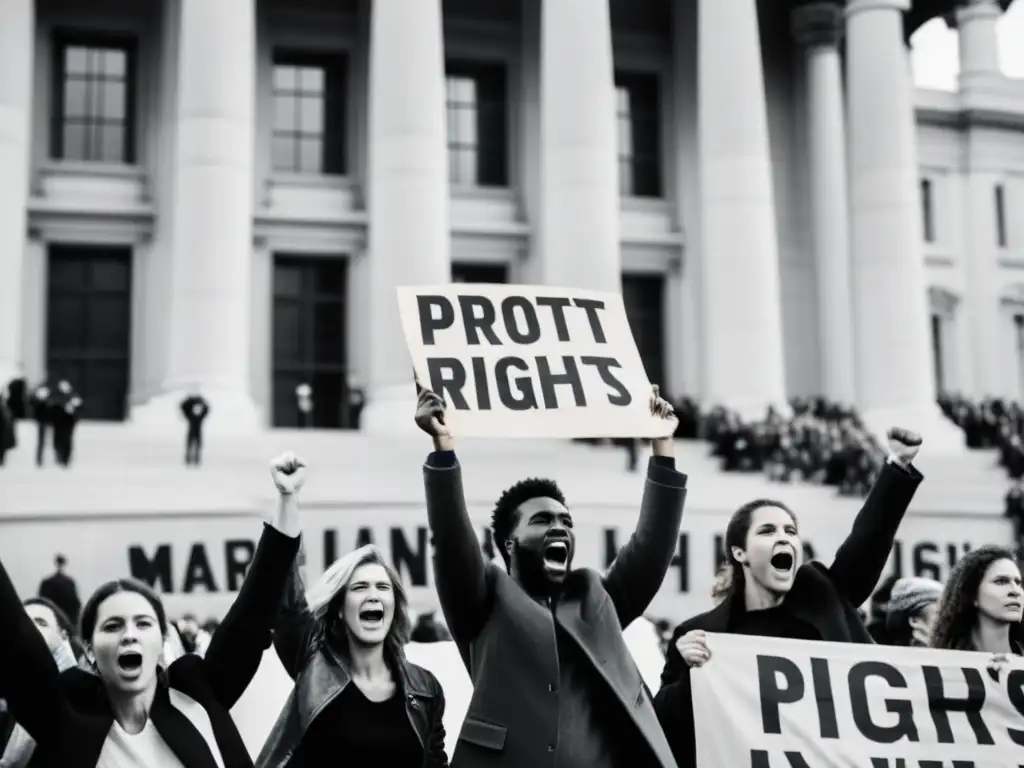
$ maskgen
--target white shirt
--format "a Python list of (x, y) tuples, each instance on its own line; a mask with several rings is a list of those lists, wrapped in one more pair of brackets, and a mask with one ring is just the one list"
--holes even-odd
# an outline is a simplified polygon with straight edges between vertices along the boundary
[(157, 731), (152, 720), (148, 720), (142, 731), (137, 734), (129, 734), (115, 721), (112, 726), (97, 762), (97, 768), (185, 768)]
[[(115, 721), (112, 725), (95, 768), (186, 768), (165, 742), (150, 719), (139, 734), (130, 735)], [(217, 767), (224, 768), (223, 760), (218, 748), (209, 716), (200, 704), (181, 692), (171, 688), (169, 695), (171, 704), (187, 718), (210, 749)]]

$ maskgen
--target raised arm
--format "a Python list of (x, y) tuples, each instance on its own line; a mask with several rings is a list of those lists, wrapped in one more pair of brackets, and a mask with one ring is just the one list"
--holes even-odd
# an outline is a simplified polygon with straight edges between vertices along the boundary
[(305, 479), (305, 464), (293, 455), (285, 454), (272, 462), (271, 471), (280, 495), (276, 512), (270, 524), (265, 525), (252, 562), (238, 595), (224, 619), (213, 635), (203, 661), (206, 676), (217, 699), (224, 707), (230, 709), (242, 695), (257, 672), (265, 651), (271, 644), (272, 632), (286, 582), (298, 551), (300, 534), (297, 494)]
[(428, 520), (433, 542), (433, 568), (439, 600), (453, 638), (460, 643), (470, 642), (482, 627), (490, 608), (491, 588), (482, 551), (466, 507), (460, 469), (454, 451), (454, 442), (444, 422), (444, 402), (439, 396), (418, 386), (419, 394), (415, 422), (433, 438), (435, 450), (428, 457), (423, 469)]
[(0, 690), (11, 716), (38, 743), (57, 743), (70, 710), (60, 682), (58, 667), (42, 636), (26, 612), (4, 566), (0, 562), (0, 614), (3, 618), (0, 633)]
[(273, 630), (273, 643), (278, 657), (287, 673), (294, 680), (300, 671), (304, 662), (312, 624), (305, 595), (305, 586), (298, 557), (293, 562)]
[(854, 606), (859, 606), (869, 599), (879, 580), (888, 560), (897, 532), (923, 476), (912, 464), (922, 442), (920, 436), (907, 430), (894, 428), (888, 431), (890, 454), (854, 522), (850, 533), (837, 551), (833, 563), (828, 569), (829, 575), (839, 592)]
[(656, 386), (651, 404), (652, 411), (671, 422), (671, 429), (667, 437), (656, 439), (653, 444), (654, 454), (650, 461), (638, 523), (632, 537), (619, 552), (604, 578), (604, 584), (615, 606), (621, 626), (625, 628), (644, 612), (659, 590), (676, 551), (686, 493), (687, 476), (675, 470), (673, 434), (676, 422), (671, 405), (659, 397)]

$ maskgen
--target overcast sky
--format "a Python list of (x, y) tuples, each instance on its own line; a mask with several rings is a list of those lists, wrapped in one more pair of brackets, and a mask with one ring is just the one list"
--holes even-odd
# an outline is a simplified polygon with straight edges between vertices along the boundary
[[(916, 83), (922, 87), (952, 91), (956, 90), (956, 82), (958, 71), (958, 40), (956, 31), (948, 29), (943, 19), (935, 19), (921, 28), (912, 39), (913, 51), (913, 66)], [(1002, 69), (1007, 76), (1024, 79), (1024, 0), (1014, 3), (1000, 21), (998, 31)]]

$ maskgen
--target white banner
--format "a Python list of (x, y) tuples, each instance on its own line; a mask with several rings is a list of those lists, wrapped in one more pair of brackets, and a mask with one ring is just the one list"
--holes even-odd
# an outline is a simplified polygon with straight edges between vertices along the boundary
[(444, 397), (449, 409), (449, 428), (458, 436), (515, 437), (658, 437), (667, 434), (666, 421), (651, 415), (649, 405), (651, 387), (629, 326), (620, 294), (541, 286), (456, 284), (436, 287), (398, 287), (398, 303), (404, 331), (418, 381)]
[(711, 634), (708, 639), (713, 658), (705, 666), (691, 673), (697, 768), (919, 768), (1016, 768), (1024, 764), (1024, 660), (1017, 656), (1000, 668), (989, 670), (989, 654)]
[[(118, 516), (87, 513), (75, 515), (0, 520), (0, 557), (22, 596), (34, 595), (41, 580), (51, 573), (53, 553), (64, 553), (83, 600), (104, 581), (129, 575), (147, 582), (161, 593), (172, 616), (191, 611), (201, 618), (224, 616), (241, 585), (262, 528), (260, 515), (198, 511), (183, 514), (145, 513)], [(402, 575), (414, 609), (418, 612), (438, 608), (431, 564), (430, 537), (422, 505), (382, 504), (323, 505), (308, 503), (302, 509), (304, 546), (307, 556), (305, 576), (310, 584), (337, 558), (364, 543), (379, 545)], [(684, 514), (676, 555), (648, 615), (680, 621), (713, 607), (709, 594), (724, 546), (724, 528), (729, 516), (688, 506)], [(1008, 541), (1008, 521), (992, 517), (910, 515), (902, 522), (888, 571), (901, 575), (926, 576), (943, 582), (963, 553), (987, 543)], [(639, 488), (636, 505), (574, 506), (577, 566), (606, 569), (634, 531), (638, 514)], [(852, 517), (811, 512), (803, 516), (800, 529), (809, 556), (828, 564), (852, 526)], [(470, 514), (486, 556), (497, 557), (489, 532), (491, 505), (471, 505)]]

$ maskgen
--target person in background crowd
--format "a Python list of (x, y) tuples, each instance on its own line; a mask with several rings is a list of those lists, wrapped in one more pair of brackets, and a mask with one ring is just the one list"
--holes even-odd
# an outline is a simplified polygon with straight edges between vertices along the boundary
[(0, 677), (10, 713), (37, 742), (37, 758), (48, 768), (249, 768), (253, 763), (229, 712), (252, 680), (271, 641), (271, 627), (299, 542), (297, 494), (305, 478), (304, 463), (287, 453), (272, 462), (272, 475), (281, 497), (272, 523), (265, 526), (245, 581), (204, 659), (188, 653), (163, 669), (160, 660), (168, 625), (162, 601), (148, 586), (130, 579), (110, 581), (92, 593), (82, 612), (81, 627), (92, 672), (76, 668), (59, 673), (46, 644), (19, 600), (5, 568), (0, 562), (0, 616), (4, 616), (4, 629), (0, 634)]
[(294, 566), (275, 629), (274, 647), (285, 670), (296, 683), (255, 764), (259, 768), (313, 768), (341, 763), (355, 766), (384, 765), (399, 768), (442, 768), (448, 764), (444, 743), (443, 715), (445, 703), (442, 687), (430, 671), (406, 661), (404, 650), (411, 628), (407, 597), (400, 578), (377, 547), (368, 544), (337, 560), (305, 594), (299, 566)]
[(59, 466), (69, 467), (73, 457), (74, 439), (74, 433), (78, 420), (78, 412), (84, 402), (67, 380), (60, 380), (52, 400), (50, 412), (52, 420), (54, 449)]
[[(571, 569), (575, 548), (572, 516), (556, 483), (541, 479), (525, 479), (503, 492), (491, 517), (494, 540), (506, 568), (485, 561), (467, 509), (454, 441), (445, 424), (445, 403), (438, 395), (417, 385), (419, 393), (415, 422), (432, 439), (434, 447), (423, 468), (428, 520), (434, 543), (433, 571), (441, 608), (475, 687), (452, 762), (461, 768), (500, 765), (512, 766), (557, 765), (561, 768), (674, 767), (671, 752), (655, 716), (647, 689), (625, 643), (622, 629), (644, 614), (659, 589), (675, 552), (686, 493), (686, 476), (676, 471), (672, 436), (655, 440), (636, 531), (604, 576), (588, 569)], [(651, 412), (675, 425), (671, 405), (658, 396), (656, 387), (650, 401)]]
[(67, 559), (63, 554), (57, 554), (54, 560), (56, 572), (41, 581), (38, 591), (39, 596), (51, 601), (59, 607), (73, 624), (77, 625), (81, 605), (75, 581), (66, 573)]
[(1004, 515), (1010, 522), (1013, 529), (1013, 534), (1018, 553), (1018, 557), (1024, 559), (1024, 488), (1021, 481), (1017, 481), (1008, 492), (1005, 498), (1005, 508)]
[(879, 584), (870, 601), (870, 611), (865, 622), (868, 633), (877, 644), (890, 644), (887, 633), (886, 624), (888, 612), (888, 604), (893, 588), (899, 577), (892, 575), (887, 577)]
[(17, 436), (16, 421), (13, 413), (8, 403), (8, 392), (3, 390), (0, 394), (0, 466), (4, 465), (7, 452), (17, 447)]
[(445, 627), (437, 621), (435, 611), (429, 611), (419, 616), (411, 633), (411, 641), (417, 643), (426, 643), (443, 642), (451, 640), (450, 635)]
[(187, 423), (185, 466), (199, 466), (201, 462), (203, 443), (203, 424), (210, 411), (209, 404), (202, 395), (198, 387), (194, 387), (190, 393), (182, 402), (180, 406)]
[(16, 422), (27, 418), (28, 412), (28, 396), (27, 383), (24, 377), (20, 376), (11, 380), (7, 385), (7, 403)]
[(36, 466), (43, 466), (45, 449), (53, 420), (53, 413), (52, 392), (49, 386), (44, 383), (33, 390), (30, 403), (33, 418), (37, 424)]
[(693, 713), (688, 669), (706, 664), (714, 654), (706, 633), (711, 632), (851, 643), (873, 643), (856, 609), (869, 598), (887, 562), (898, 528), (923, 477), (911, 464), (922, 443), (920, 436), (905, 429), (889, 429), (890, 456), (853, 524), (853, 529), (836, 553), (831, 567), (815, 562), (803, 564), (803, 547), (794, 513), (779, 501), (760, 499), (745, 504), (732, 516), (725, 534), (726, 554), (731, 574), (728, 593), (717, 607), (678, 626), (669, 649), (655, 706), (680, 768), (694, 765)]
[(204, 656), (212, 636), (200, 626), (196, 617), (191, 614), (185, 614), (176, 626), (185, 653), (195, 653)]
[[(59, 672), (75, 667), (77, 663), (76, 655), (72, 644), (74, 633), (69, 629), (70, 621), (63, 611), (49, 600), (37, 597), (26, 600), (22, 605), (42, 636)], [(29, 765), (36, 748), (35, 740), (18, 724), (4, 706), (0, 711), (0, 768), (24, 768)]]
[(931, 646), (942, 649), (976, 651), (994, 654), (1011, 654), (1024, 655), (1024, 593), (1020, 568), (1009, 548), (985, 546), (965, 554), (953, 569), (946, 583), (938, 605), (932, 633)]
[(937, 605), (942, 593), (943, 585), (935, 580), (917, 577), (900, 578), (893, 587), (887, 609), (886, 628), (887, 644), (897, 646), (929, 647), (931, 643), (931, 628)]
[(864, 427), (855, 411), (822, 398), (806, 399), (795, 398), (791, 401), (792, 417), (788, 419), (771, 406), (761, 421), (749, 422), (737, 413), (722, 407), (712, 408), (704, 419), (703, 435), (713, 445), (712, 454), (721, 460), (722, 470), (730, 472), (763, 472), (770, 481), (783, 482), (798, 480), (835, 486), (841, 495), (865, 496), (881, 468), (886, 454)]

